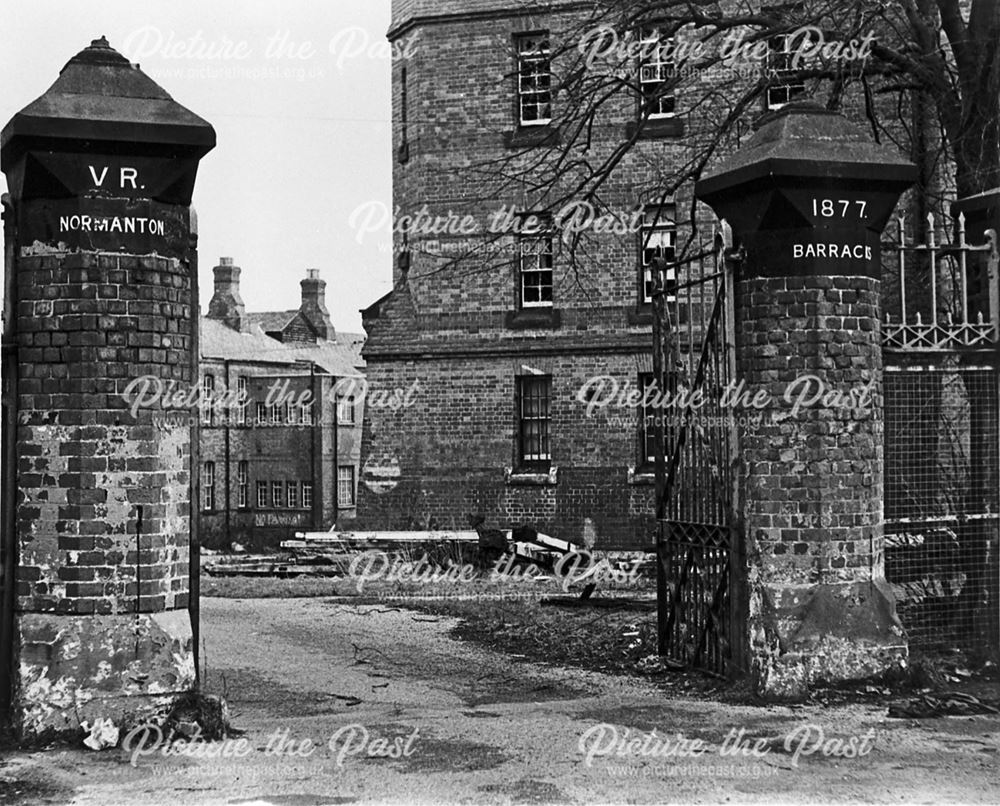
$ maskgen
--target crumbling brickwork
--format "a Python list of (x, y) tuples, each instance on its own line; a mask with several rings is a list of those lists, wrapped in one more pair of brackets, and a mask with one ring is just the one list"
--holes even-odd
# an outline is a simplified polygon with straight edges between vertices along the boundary
[[(187, 399), (196, 380), (197, 263), (190, 205), (198, 159), (215, 145), (213, 127), (182, 107), (101, 37), (70, 59), (51, 88), (4, 127), (0, 145), (0, 163), (10, 186), (12, 223), (5, 213), (6, 268), (12, 278), (5, 296), (5, 332), (16, 349), (3, 358), (14, 379), (5, 383), (5, 410), (17, 412), (14, 445), (5, 432), (5, 456), (14, 456), (4, 495), (13, 517), (3, 529), (4, 556), (15, 558), (13, 612), (4, 609), (4, 632), (12, 632), (6, 663), (12, 670), (12, 725), (23, 738), (36, 739), (55, 733), (79, 734), (82, 723), (105, 717), (123, 728), (148, 717), (175, 695), (192, 689), (196, 678), (195, 628), (189, 615), (191, 530), (192, 438), (191, 427), (164, 428), (156, 420), (175, 398)], [(134, 381), (160, 390), (140, 400), (127, 393)]]
[[(768, 390), (776, 405), (757, 427), (743, 434), (741, 446), (754, 463), (747, 467), (747, 530), (760, 561), (770, 564), (769, 578), (779, 582), (806, 583), (868, 579), (880, 561), (882, 488), (881, 353), (878, 317), (879, 281), (865, 277), (828, 276), (760, 278), (739, 282), (737, 304), (738, 372), (749, 388)], [(823, 405), (822, 395), (843, 393), (843, 407)], [(864, 395), (867, 405), (862, 409), (849, 405)]]
[(150, 407), (131, 413), (124, 391), (133, 378), (146, 375), (186, 388), (192, 382), (190, 361), (192, 308), (189, 266), (172, 257), (73, 253), (22, 256), (18, 263), (19, 303), (19, 482), (21, 497), (18, 508), (20, 570), (17, 593), (19, 609), (34, 612), (118, 614), (187, 608), (190, 430), (156, 427)]

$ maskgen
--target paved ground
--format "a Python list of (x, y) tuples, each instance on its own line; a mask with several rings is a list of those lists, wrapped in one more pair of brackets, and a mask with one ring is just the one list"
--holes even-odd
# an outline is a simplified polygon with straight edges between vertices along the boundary
[[(0, 790), (15, 803), (130, 804), (273, 804), (279, 806), (349, 803), (475, 803), (846, 802), (1000, 802), (1000, 718), (984, 717), (903, 721), (886, 719), (883, 707), (740, 707), (666, 698), (641, 680), (543, 667), (474, 648), (448, 638), (449, 622), (411, 612), (334, 604), (321, 599), (237, 600), (203, 599), (203, 626), (209, 687), (227, 693), (235, 726), (246, 729), (244, 744), (197, 745), (200, 757), (165, 757), (152, 747), (132, 763), (124, 751), (59, 750), (8, 757), (0, 765), (0, 779), (20, 782)], [(748, 737), (770, 739), (755, 753), (728, 755), (724, 741), (729, 731), (743, 729)], [(231, 757), (204, 757), (206, 748)]]

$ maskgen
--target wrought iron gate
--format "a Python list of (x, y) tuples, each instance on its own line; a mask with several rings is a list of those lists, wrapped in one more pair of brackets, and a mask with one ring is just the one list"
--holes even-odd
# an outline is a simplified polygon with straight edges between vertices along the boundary
[(885, 573), (894, 590), (898, 612), (913, 648), (997, 649), (1000, 624), (1000, 404), (998, 399), (1000, 332), (997, 241), (994, 231), (987, 232), (985, 244), (968, 244), (963, 220), (960, 216), (954, 244), (937, 243), (934, 218), (930, 215), (924, 244), (907, 243), (905, 222), (899, 221), (897, 242), (886, 245), (885, 291), (886, 315), (882, 331), (884, 363)]
[[(660, 405), (655, 416), (657, 487), (658, 620), (660, 654), (684, 665), (723, 675), (743, 665), (739, 625), (742, 545), (739, 531), (732, 461), (736, 453), (736, 430), (728, 409), (723, 409), (723, 392), (735, 376), (732, 259), (728, 256), (725, 239), (720, 235), (710, 249), (686, 262), (659, 266), (654, 293), (654, 374), (659, 392), (674, 405)], [(700, 404), (684, 406), (700, 396)]]

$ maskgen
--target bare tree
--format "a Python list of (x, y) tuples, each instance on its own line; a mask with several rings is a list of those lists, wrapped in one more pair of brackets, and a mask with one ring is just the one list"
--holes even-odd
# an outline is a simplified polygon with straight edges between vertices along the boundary
[[(712, 162), (741, 144), (763, 110), (789, 100), (812, 99), (833, 110), (844, 109), (866, 121), (875, 139), (896, 144), (923, 168), (916, 198), (918, 222), (949, 198), (977, 193), (1000, 184), (1000, 8), (998, 0), (797, 0), (766, 5), (759, 0), (619, 0), (567, 11), (558, 4), (531, 8), (551, 12), (551, 36), (544, 40), (548, 123), (534, 132), (552, 134), (453, 168), (473, 190), (463, 200), (471, 208), (500, 199), (515, 199), (549, 214), (588, 209), (594, 217), (625, 217), (614, 191), (616, 170), (639, 151), (637, 144), (663, 123), (663, 109), (670, 103), (685, 127), (683, 137), (673, 139), (669, 159), (650, 164), (648, 186), (634, 188), (636, 197), (669, 199), (686, 187), (688, 229), (677, 250), (678, 261), (699, 254), (705, 241), (689, 189)], [(499, 229), (423, 271), (487, 272), (511, 258), (501, 245), (508, 229)], [(593, 227), (562, 232), (565, 262), (573, 268), (600, 258)], [(507, 86), (518, 86), (520, 75), (507, 75)]]

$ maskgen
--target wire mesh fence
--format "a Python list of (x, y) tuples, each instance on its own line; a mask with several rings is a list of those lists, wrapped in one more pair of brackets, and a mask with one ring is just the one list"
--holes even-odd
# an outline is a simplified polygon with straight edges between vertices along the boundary
[(896, 593), (897, 609), (914, 648), (984, 647), (996, 645), (1000, 596), (1000, 502), (997, 495), (1000, 488), (1000, 430), (998, 426), (998, 372), (993, 366), (962, 367), (957, 356), (939, 356), (936, 364), (887, 367), (884, 378), (885, 446), (885, 545), (886, 577)]

